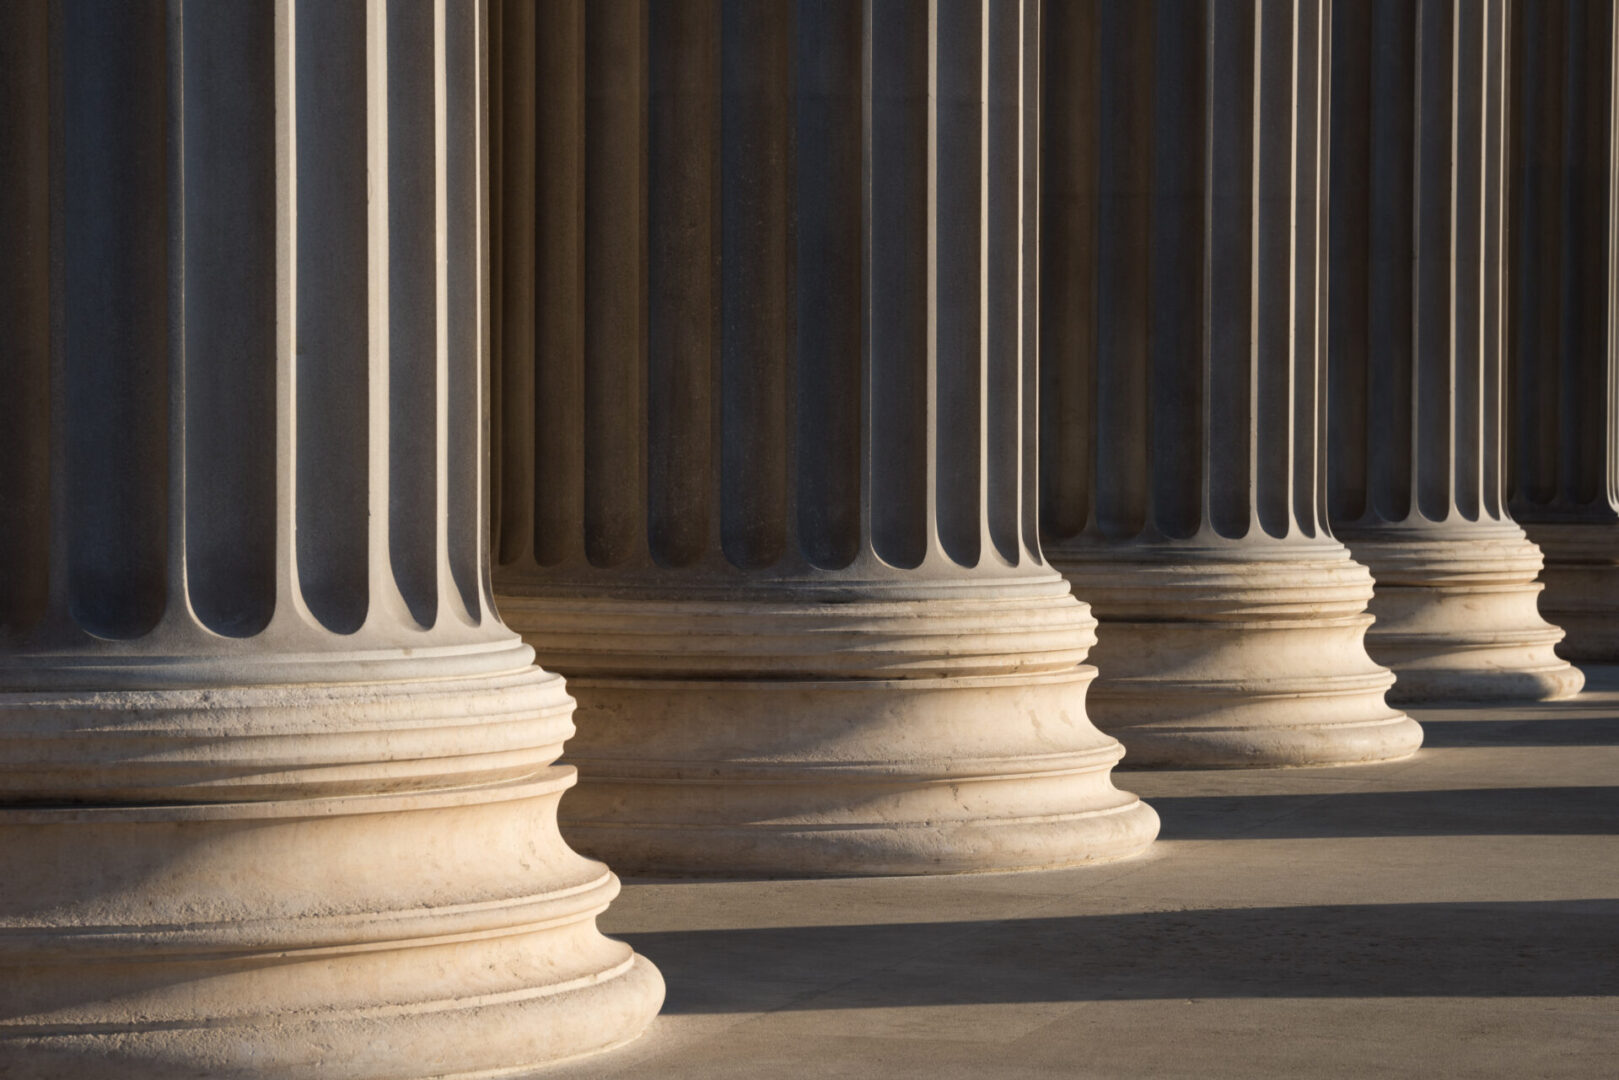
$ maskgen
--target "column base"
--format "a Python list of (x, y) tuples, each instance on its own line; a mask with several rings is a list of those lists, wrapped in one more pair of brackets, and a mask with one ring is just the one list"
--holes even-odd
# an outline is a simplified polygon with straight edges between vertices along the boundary
[(1564, 659), (1619, 664), (1619, 522), (1524, 524), (1528, 538), (1540, 548), (1546, 562), (1540, 578), (1545, 587), (1539, 598), (1539, 611), (1566, 634), (1555, 650)]
[(1277, 547), (1252, 558), (1235, 558), (1235, 546), (1211, 549), (1168, 543), (1126, 551), (1113, 547), (1047, 553), (1100, 616), (1099, 642), (1092, 654), (1102, 674), (1091, 697), (1096, 725), (1124, 741), (1127, 766), (1217, 768), (1346, 765), (1402, 758), (1418, 750), (1423, 736), (1417, 723), (1384, 701), (1393, 676), (1369, 657), (1362, 641), (1371, 619), (1363, 611), (1371, 590), (1371, 578), (1340, 546), (1315, 544), (1303, 551)]
[[(185, 788), (193, 801), (135, 802), (45, 800), (22, 791), (15, 775), (0, 820), (0, 1060), (6, 1077), (158, 1080), (311, 1076), (356, 1080), (509, 1075), (627, 1041), (639, 1033), (659, 1008), (663, 986), (655, 968), (594, 926), (619, 887), (607, 868), (568, 849), (556, 830), (556, 804), (575, 776), (566, 766), (536, 767), (516, 748), (504, 755), (511, 776), (493, 777), (496, 753), (478, 723), (565, 726), (569, 700), (559, 678), (533, 669), (489, 680), (207, 690), (225, 727), (258, 709), (261, 757), (249, 766), (250, 734), (218, 739), (255, 779), (203, 770)], [(153, 733), (198, 708), (197, 691), (106, 691), (54, 696), (7, 694), (0, 703), (7, 730), (73, 723), (106, 739), (147, 727), (141, 758), (170, 786), (206, 738)], [(426, 740), (475, 761), (474, 779), (463, 785), (422, 787), (402, 774), (391, 753)], [(313, 752), (300, 755), (284, 726), (299, 717), (356, 752), (320, 783)], [(374, 768), (393, 778), (394, 789), (338, 794)]]
[(1114, 789), (1109, 776), (1123, 749), (1086, 719), (1085, 693), (1096, 669), (1076, 663), (1092, 640), (1094, 621), (1053, 573), (1038, 597), (846, 603), (501, 600), (508, 618), (544, 656), (574, 667), (568, 684), (579, 700), (579, 734), (568, 747), (582, 784), (563, 808), (562, 827), (570, 842), (626, 871), (656, 875), (785, 877), (932, 874), (1048, 868), (1123, 858), (1143, 850), (1157, 833), (1157, 815), (1134, 795)]
[[(1114, 789), (1109, 773), (1124, 751), (1085, 720), (1084, 694), (1096, 670), (1087, 666), (1060, 674), (945, 679), (772, 682), (577, 680), (581, 730), (589, 733), (572, 758), (585, 778), (563, 813), (563, 829), (578, 849), (643, 874), (778, 876), (904, 875), (1046, 868), (1117, 859), (1142, 851), (1157, 834), (1158, 816), (1134, 795)], [(636, 740), (629, 728), (658, 733)]]
[(1429, 531), (1350, 532), (1346, 539), (1356, 557), (1367, 564), (1378, 584), (1369, 609), (1379, 620), (1367, 636), (1367, 647), (1373, 658), (1390, 667), (1398, 677), (1389, 699), (1400, 704), (1446, 701), (1469, 702), (1541, 701), (1572, 697), (1583, 687), (1583, 675), (1554, 651), (1564, 632), (1541, 617), (1537, 607), (1541, 553), (1516, 525), (1491, 523)]

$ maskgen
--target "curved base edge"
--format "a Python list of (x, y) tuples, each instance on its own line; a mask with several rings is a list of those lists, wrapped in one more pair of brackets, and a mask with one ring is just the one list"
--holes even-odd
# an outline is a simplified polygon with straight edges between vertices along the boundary
[(904, 680), (690, 680), (574, 679), (581, 730), (569, 759), (580, 768), (581, 784), (562, 806), (562, 831), (571, 844), (627, 873), (667, 876), (801, 877), (939, 874), (1050, 868), (1119, 859), (1142, 851), (1157, 834), (1157, 815), (1133, 795), (1114, 788), (1109, 773), (1123, 751), (1115, 740), (1097, 731), (1085, 715), (1085, 691), (1095, 669), (1079, 667), (1054, 673)]
[[(0, 717), (33, 723), (45, 736), (35, 742), (62, 761), (82, 723), (106, 767), (86, 776), (117, 776), (114, 735), (155, 730), (162, 784), (83, 785), (78, 799), (20, 798), (0, 803), (0, 1076), (140, 1080), (188, 1078), (378, 1080), (517, 1074), (628, 1041), (650, 1021), (661, 1001), (662, 982), (652, 965), (595, 925), (620, 888), (609, 869), (570, 850), (557, 830), (557, 803), (576, 781), (573, 768), (539, 763), (568, 731), (572, 703), (557, 677), (532, 669), (478, 680), (275, 688), (219, 688), (209, 697), (168, 689), (4, 696)], [(172, 792), (185, 799), (131, 799), (131, 792)], [(205, 755), (209, 720), (218, 748)], [(323, 725), (333, 738), (304, 738)]]
[(1105, 810), (1021, 821), (918, 822), (844, 829), (669, 826), (646, 828), (605, 826), (584, 822), (565, 823), (570, 841), (583, 852), (649, 876), (705, 878), (791, 878), (934, 875), (1041, 870), (1112, 862), (1145, 852), (1159, 832), (1159, 816), (1150, 806), (1126, 792), (1119, 793), (1130, 801)]
[(1584, 675), (1579, 669), (1556, 655), (1549, 644), (1536, 652), (1544, 654), (1540, 664), (1517, 657), (1496, 667), (1467, 652), (1434, 655), (1429, 652), (1419, 659), (1406, 659), (1397, 651), (1384, 648), (1375, 653), (1398, 672), (1397, 680), (1387, 697), (1391, 703), (1406, 705), (1470, 704), (1555, 701), (1575, 697), (1584, 686)]
[(1090, 699), (1095, 724), (1125, 744), (1124, 768), (1266, 768), (1350, 765), (1395, 759), (1411, 755), (1421, 745), (1421, 727), (1384, 701), (1394, 677), (1368, 655), (1364, 636), (1372, 621), (1364, 609), (1371, 592), (1371, 576), (1339, 545), (1305, 544), (1213, 553), (1167, 548), (1152, 560), (1127, 545), (1061, 561), (1078, 594), (1090, 600), (1099, 616), (1098, 643), (1091, 654), (1101, 673)]
[(1424, 735), (1419, 724), (1404, 714), (1393, 713), (1385, 719), (1348, 724), (1287, 727), (1275, 726), (1211, 729), (1142, 726), (1114, 731), (1129, 747), (1122, 769), (1220, 768), (1295, 768), (1348, 766), (1397, 760), (1411, 756), (1421, 747)]
[(1355, 533), (1349, 541), (1352, 552), (1370, 567), (1378, 583), (1369, 610), (1378, 620), (1365, 637), (1371, 657), (1392, 669), (1398, 679), (1388, 695), (1391, 703), (1535, 702), (1571, 697), (1583, 687), (1583, 675), (1555, 653), (1565, 632), (1545, 619), (1536, 604), (1541, 595), (1542, 552), (1510, 521), (1437, 529)]
[(622, 972), (596, 983), (560, 993), (526, 999), (449, 1001), (430, 1011), (343, 1011), (278, 1018), (273, 1024), (211, 1023), (205, 1026), (106, 1026), (100, 1030), (8, 1037), (0, 1027), (0, 1064), (8, 1080), (205, 1080), (249, 1080), (317, 1077), (335, 1080), (466, 1080), (529, 1075), (544, 1066), (599, 1053), (632, 1041), (644, 1031), (662, 1004), (665, 983), (655, 967), (637, 954)]

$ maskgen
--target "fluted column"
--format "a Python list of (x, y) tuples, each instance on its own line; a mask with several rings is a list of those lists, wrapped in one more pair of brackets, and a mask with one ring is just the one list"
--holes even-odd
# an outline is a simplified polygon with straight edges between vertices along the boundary
[(1085, 718), (1093, 619), (1039, 555), (1034, 500), (1035, 347), (1034, 240), (1038, 2), (869, 3), (685, 2), (509, 5), (501, 30), (497, 588), (503, 613), (578, 695), (580, 735), (569, 745), (583, 782), (563, 811), (570, 840), (630, 868), (697, 873), (837, 874), (918, 873), (1060, 865), (1128, 855), (1156, 833), (1153, 811), (1109, 782), (1121, 748)]
[(1567, 633), (1557, 651), (1569, 659), (1619, 663), (1619, 365), (1614, 320), (1619, 313), (1619, 222), (1616, 218), (1619, 141), (1615, 138), (1616, 32), (1614, 0), (1520, 0), (1513, 11), (1510, 142), (1512, 168), (1509, 251), (1509, 334), (1510, 512), (1545, 555), (1539, 610)]
[(1047, 5), (1042, 240), (1042, 523), (1048, 556), (1101, 619), (1093, 706), (1098, 725), (1125, 741), (1131, 763), (1260, 766), (1359, 762), (1409, 755), (1421, 742), (1418, 725), (1383, 702), (1392, 678), (1363, 649), (1371, 577), (1328, 532), (1322, 503), (1327, 51), (1326, 4), (1212, 0), (1199, 4), (1058, 2)]
[(618, 1043), (640, 1031), (662, 997), (657, 972), (594, 925), (618, 887), (611, 872), (565, 847), (554, 814), (574, 771), (552, 764), (570, 730), (571, 698), (493, 611), (485, 546), (484, 22), (480, 5), (423, 0), (119, 3), (55, 0), (0, 8), (0, 376), (0, 1072), (9, 1077), (141, 1078), (333, 1076), (355, 1080), (503, 1072)]
[(1377, 579), (1369, 651), (1397, 673), (1396, 700), (1556, 698), (1577, 692), (1582, 676), (1552, 651), (1563, 633), (1536, 612), (1541, 556), (1505, 506), (1504, 448), (1505, 358), (1506, 0), (1422, 0), (1418, 3), (1339, 4), (1334, 10), (1329, 488), (1332, 526)]

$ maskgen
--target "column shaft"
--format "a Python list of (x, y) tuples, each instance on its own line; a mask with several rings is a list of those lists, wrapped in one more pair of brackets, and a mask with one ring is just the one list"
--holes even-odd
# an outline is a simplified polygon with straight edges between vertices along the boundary
[(680, 872), (910, 873), (1057, 865), (1127, 854), (1150, 841), (1157, 818), (1108, 779), (1120, 748), (1084, 718), (1092, 619), (1039, 554), (1034, 507), (1035, 247), (1023, 228), (1035, 215), (1039, 5), (1031, 0), (877, 4), (689, 0), (648, 5), (546, 4), (536, 25), (510, 20), (501, 29), (506, 114), (501, 119), (498, 584), (503, 612), (579, 697), (581, 733), (569, 749), (584, 781), (564, 812), (572, 840), (630, 867)]
[(618, 889), (607, 868), (570, 852), (555, 829), (556, 804), (574, 772), (553, 764), (571, 730), (572, 700), (493, 611), (485, 549), (484, 25), (482, 7), (429, 0), (126, 3), (56, 0), (12, 4), (0, 12), (0, 230), (17, 248), (1, 265), (0, 500), (0, 985), (0, 1071), (21, 1077), (289, 1076), (314, 1073), (361, 1080), (519, 1069), (626, 1040), (647, 1022), (662, 994), (656, 971), (593, 924)]
[(1568, 659), (1619, 662), (1619, 374), (1613, 320), (1616, 310), (1616, 177), (1619, 173), (1615, 102), (1616, 22), (1612, 0), (1521, 2), (1513, 10), (1511, 104), (1512, 200), (1509, 219), (1510, 287), (1509, 333), (1510, 511), (1545, 555), (1540, 611), (1568, 633), (1557, 650)]
[(1237, 2), (1200, 5), (1064, 3), (1048, 8), (1042, 249), (1042, 519), (1048, 555), (1102, 620), (1093, 706), (1099, 725), (1123, 739), (1133, 762), (1148, 764), (1277, 765), (1366, 761), (1405, 755), (1421, 742), (1417, 725), (1383, 703), (1391, 675), (1368, 658), (1363, 645), (1371, 578), (1327, 531), (1322, 500), (1327, 63), (1326, 5)]
[(1417, 4), (1341, 4), (1334, 9), (1331, 399), (1330, 511), (1333, 527), (1377, 578), (1368, 649), (1396, 672), (1398, 700), (1550, 698), (1576, 693), (1582, 677), (1552, 651), (1562, 634), (1535, 611), (1541, 555), (1508, 513), (1504, 497), (1506, 134), (1506, 0), (1424, 0)]

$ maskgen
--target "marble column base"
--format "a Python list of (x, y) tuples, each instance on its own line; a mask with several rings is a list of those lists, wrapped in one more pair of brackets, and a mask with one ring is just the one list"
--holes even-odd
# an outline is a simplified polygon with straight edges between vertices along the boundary
[(1619, 664), (1619, 522), (1597, 523), (1552, 523), (1524, 525), (1528, 538), (1540, 548), (1546, 562), (1540, 578), (1545, 588), (1538, 601), (1542, 615), (1566, 633), (1555, 649), (1559, 655), (1569, 660)]
[(1370, 609), (1378, 621), (1366, 638), (1371, 656), (1394, 670), (1398, 679), (1389, 700), (1401, 703), (1444, 701), (1536, 701), (1573, 697), (1583, 686), (1583, 675), (1554, 651), (1564, 632), (1542, 618), (1537, 606), (1541, 552), (1516, 525), (1508, 523), (1441, 530), (1377, 530), (1377, 535), (1350, 531), (1344, 538), (1357, 558), (1369, 567), (1378, 584)]
[(1086, 719), (1085, 695), (1095, 669), (1081, 664), (1095, 623), (1054, 576), (1040, 597), (865, 602), (577, 600), (501, 599), (504, 615), (546, 658), (575, 672), (568, 684), (579, 700), (579, 734), (568, 747), (583, 781), (562, 811), (568, 841), (626, 871), (677, 875), (797, 876), (918, 874), (1053, 867), (1121, 858), (1143, 850), (1157, 833), (1157, 815), (1134, 795), (1114, 789), (1109, 773), (1124, 751)]
[(1369, 574), (1336, 545), (1242, 558), (1236, 546), (1192, 550), (1169, 544), (1124, 553), (1115, 548), (1047, 553), (1101, 618), (1098, 644), (1092, 655), (1102, 674), (1091, 696), (1096, 725), (1124, 742), (1130, 766), (1251, 767), (1341, 765), (1395, 759), (1412, 754), (1422, 743), (1421, 727), (1384, 701), (1394, 676), (1370, 659), (1362, 641), (1371, 619), (1363, 610), (1372, 590)]
[(568, 849), (556, 829), (557, 800), (574, 782), (573, 769), (547, 764), (569, 728), (571, 703), (560, 678), (531, 668), (497, 676), (406, 683), (0, 694), (0, 759), (42, 761), (38, 769), (0, 768), (0, 1071), (9, 1078), (264, 1078), (314, 1075), (351, 1080), (504, 1075), (628, 1041), (642, 1030), (662, 1002), (662, 979), (651, 965), (597, 930), (594, 922), (619, 889), (607, 868)]

